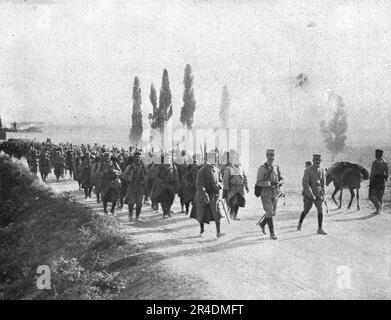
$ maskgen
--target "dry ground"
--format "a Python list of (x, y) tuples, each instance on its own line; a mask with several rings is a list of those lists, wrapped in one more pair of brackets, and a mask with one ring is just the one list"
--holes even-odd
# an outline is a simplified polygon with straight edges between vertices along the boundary
[[(346, 210), (348, 194), (345, 190), (345, 203), (340, 211), (328, 200), (330, 211), (324, 218), (324, 229), (328, 232), (327, 236), (316, 235), (317, 223), (316, 212), (314, 208), (307, 217), (300, 233), (296, 228), (303, 201), (298, 193), (287, 193), (285, 206), (280, 202), (279, 211), (275, 219), (275, 227), (278, 240), (274, 241), (262, 234), (256, 224), (262, 213), (260, 200), (249, 194), (247, 207), (239, 212), (240, 221), (232, 221), (229, 225), (226, 220), (222, 219), (222, 231), (226, 233), (226, 237), (216, 238), (214, 224), (206, 225), (206, 232), (202, 238), (198, 237), (199, 229), (197, 222), (180, 212), (177, 199), (173, 208), (175, 213), (172, 218), (163, 220), (160, 213), (154, 213), (145, 205), (142, 214), (142, 222), (129, 223), (125, 209), (117, 213), (125, 231), (137, 245), (136, 253), (125, 247), (121, 256), (114, 260), (113, 267), (131, 279), (132, 285), (121, 294), (121, 299), (391, 299), (391, 228), (390, 187), (385, 194), (386, 204), (384, 213), (376, 216), (371, 214), (374, 210), (367, 198), (367, 186), (361, 189), (361, 212), (356, 211), (355, 202), (350, 210)], [(86, 203), (101, 213), (102, 209), (94, 200), (85, 200), (76, 183), (69, 178), (58, 182), (49, 180), (49, 184), (55, 191), (73, 191), (77, 200)]]

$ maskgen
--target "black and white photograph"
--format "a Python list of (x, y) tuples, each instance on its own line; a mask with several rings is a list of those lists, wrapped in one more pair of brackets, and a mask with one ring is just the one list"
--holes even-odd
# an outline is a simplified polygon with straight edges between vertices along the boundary
[(388, 162), (391, 157), (391, 1), (361, 0), (0, 0), (0, 300), (132, 300), (147, 319), (219, 316), (239, 317), (247, 312), (246, 300), (391, 300), (391, 188)]

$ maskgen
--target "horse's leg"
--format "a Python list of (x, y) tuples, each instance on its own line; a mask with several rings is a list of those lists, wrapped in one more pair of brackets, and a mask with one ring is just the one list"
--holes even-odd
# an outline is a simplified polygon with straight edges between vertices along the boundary
[(357, 200), (357, 211), (360, 211), (359, 196), (359, 188), (357, 188), (356, 198)]
[(341, 188), (340, 191), (340, 197), (339, 201), (340, 201), (338, 209), (340, 209), (342, 205), (342, 200), (343, 188)]
[(335, 196), (339, 189), (340, 188), (335, 187), (335, 189), (331, 197), (332, 197), (333, 202), (334, 200), (335, 205), (338, 205), (336, 199), (335, 201)]
[(354, 190), (353, 188), (349, 188), (349, 189), (351, 196), (350, 201), (348, 207), (348, 209), (350, 209), (352, 202), (355, 196)]

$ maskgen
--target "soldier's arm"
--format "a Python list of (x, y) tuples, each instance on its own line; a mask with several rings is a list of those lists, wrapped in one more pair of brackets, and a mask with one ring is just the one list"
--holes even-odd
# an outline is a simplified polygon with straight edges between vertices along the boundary
[(310, 175), (308, 170), (305, 170), (302, 182), (303, 189), (304, 191), (304, 195), (312, 199), (314, 199), (315, 198), (312, 191), (310, 187)]
[(267, 174), (267, 169), (262, 166), (258, 169), (257, 176), (257, 180), (256, 185), (262, 187), (268, 187), (272, 184), (269, 183), (271, 182), (266, 180)]
[(386, 182), (388, 179), (388, 174), (389, 170), (387, 162), (384, 162), (385, 168), (385, 178)]

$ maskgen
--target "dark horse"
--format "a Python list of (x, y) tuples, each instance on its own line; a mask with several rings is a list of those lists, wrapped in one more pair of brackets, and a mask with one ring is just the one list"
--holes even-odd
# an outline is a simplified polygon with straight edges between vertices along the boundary
[(338, 208), (341, 208), (342, 202), (342, 195), (343, 189), (349, 189), (351, 194), (351, 198), (348, 207), (349, 210), (355, 195), (354, 190), (355, 188), (357, 191), (357, 210), (360, 211), (359, 198), (359, 192), (361, 181), (369, 179), (369, 171), (360, 165), (355, 163), (345, 162), (337, 162), (330, 167), (330, 168), (326, 170), (326, 187), (333, 181), (334, 183), (335, 189), (332, 195), (332, 198), (336, 205), (338, 205), (334, 197), (340, 189), (340, 202)]

